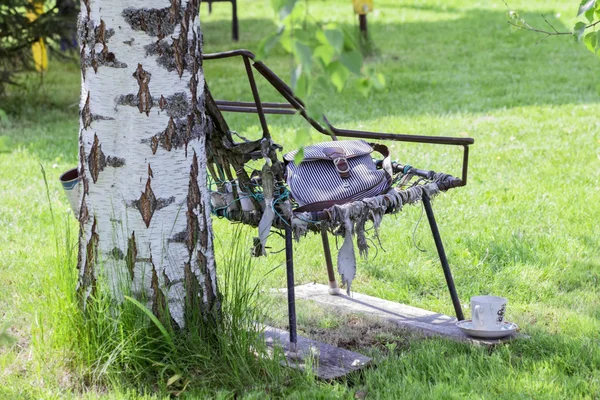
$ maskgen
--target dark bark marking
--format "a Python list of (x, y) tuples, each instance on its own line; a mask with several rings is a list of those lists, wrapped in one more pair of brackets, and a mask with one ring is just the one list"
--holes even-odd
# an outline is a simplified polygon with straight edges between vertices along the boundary
[(152, 310), (154, 315), (164, 324), (166, 323), (166, 314), (167, 310), (165, 297), (161, 289), (159, 284), (158, 277), (155, 266), (152, 260), (152, 256), (150, 256), (150, 261), (152, 268), (151, 287), (153, 291), (152, 300)]
[(154, 212), (156, 209), (157, 201), (153, 191), (151, 187), (151, 178), (149, 177), (146, 184), (145, 190), (138, 201), (138, 207), (140, 211), (142, 217), (145, 223), (147, 228), (148, 228)]
[(158, 150), (159, 140), (157, 136), (153, 136), (151, 140), (151, 147), (153, 155), (156, 154), (157, 148)]
[(135, 232), (132, 232), (131, 236), (128, 240), (128, 245), (126, 259), (125, 258), (127, 268), (130, 274), (130, 277), (133, 281), (134, 277), (134, 273), (135, 265), (137, 258), (137, 246), (135, 238)]
[(187, 223), (187, 227), (186, 229), (187, 233), (186, 240), (186, 246), (191, 255), (196, 245), (199, 230), (198, 217), (191, 209), (186, 212)]
[(179, 232), (173, 235), (173, 237), (168, 239), (168, 243), (186, 243), (187, 239), (187, 231), (181, 231), (183, 232)]
[(124, 158), (117, 157), (113, 156), (106, 156), (103, 152), (96, 133), (95, 135), (93, 144), (87, 159), (90, 172), (92, 176), (93, 182), (96, 183), (98, 179), (100, 172), (104, 170), (106, 166), (109, 166), (115, 168), (123, 167), (126, 162)]
[(90, 59), (89, 59), (85, 61), (89, 61), (89, 62), (92, 67), (94, 71), (94, 73), (97, 73), (98, 67), (98, 61), (96, 55), (95, 48), (92, 48), (90, 54)]
[(117, 260), (123, 260), (125, 257), (125, 255), (123, 251), (119, 248), (117, 247), (115, 247), (111, 250), (110, 255), (111, 257)]
[(191, 269), (190, 263), (184, 263), (184, 284), (186, 293), (185, 298), (184, 313), (187, 319), (186, 323), (189, 323), (200, 316), (198, 311), (202, 309), (200, 302), (201, 300), (200, 285), (196, 276)]
[(150, 164), (148, 164), (148, 176), (152, 178), (154, 178), (153, 176), (153, 172), (151, 168)]
[(186, 131), (184, 139), (185, 149), (185, 156), (187, 159), (187, 150), (188, 144), (193, 134), (193, 129), (195, 121), (193, 116), (191, 113), (187, 118), (187, 122)]
[(175, 125), (172, 117), (171, 117), (167, 128), (160, 137), (164, 139), (163, 140), (162, 143), (164, 148), (168, 151), (171, 151), (172, 147), (171, 142), (171, 138), (176, 135), (175, 129)]
[(99, 240), (99, 236), (96, 231), (97, 222), (95, 216), (94, 218), (91, 230), (91, 236), (89, 240), (86, 245), (86, 259), (82, 276), (81, 281), (82, 289), (86, 289), (91, 285), (95, 285), (96, 278), (95, 273), (95, 266), (97, 262), (97, 252)]
[(171, 284), (172, 283), (170, 279), (166, 273), (164, 269), (163, 269), (162, 273), (165, 286), (168, 290), (170, 288)]
[[(185, 52), (183, 56), (181, 50), (173, 44), (164, 41), (160, 41), (145, 46), (146, 54), (148, 56), (156, 56), (156, 61), (158, 65), (164, 68), (169, 72), (176, 70), (179, 72), (185, 70), (192, 71), (193, 59), (192, 55), (187, 52)], [(176, 48), (179, 53), (179, 63), (176, 62)], [(174, 41), (178, 39), (173, 39)]]
[(198, 79), (196, 74), (193, 74), (190, 80), (189, 85), (190, 90), (191, 94), (191, 106), (192, 110), (196, 110), (197, 108), (197, 97)]
[(174, 56), (175, 66), (180, 78), (182, 77), (184, 69), (185, 69), (184, 60), (185, 54), (182, 49), (182, 44), (180, 47), (180, 40), (174, 38), (173, 40), (172, 38), (172, 44), (174, 51)]
[(87, 62), (86, 47), (86, 43), (82, 43), (82, 48), (80, 54), (80, 65), (82, 73), (82, 77), (85, 82), (86, 76)]
[[(99, 26), (94, 26), (94, 22), (89, 17), (81, 17), (78, 22), (78, 34), (79, 42), (82, 43), (82, 49), (80, 53), (80, 60), (83, 77), (85, 80), (87, 67), (91, 66), (97, 74), (99, 66), (103, 66), (115, 68), (127, 68), (126, 64), (117, 60), (115, 54), (109, 51), (107, 44), (108, 41), (115, 33), (114, 29), (107, 29), (105, 22), (101, 20)], [(102, 50), (97, 54), (95, 47), (96, 44), (102, 44)], [(87, 54), (86, 49), (90, 49), (89, 54)]]
[(171, 6), (169, 9), (169, 15), (170, 19), (169, 19), (172, 24), (176, 24), (180, 16), (181, 4), (181, 0), (171, 0)]
[(131, 39), (127, 41), (123, 41), (123, 43), (127, 45), (132, 46), (135, 41), (134, 37), (133, 39), (132, 37)]
[(178, 22), (181, 18), (181, 12), (178, 10), (173, 10), (173, 4), (171, 7), (160, 9), (152, 9), (144, 8), (140, 9), (130, 8), (123, 10), (122, 15), (133, 30), (140, 30), (152, 37), (156, 37), (163, 38), (173, 33)]
[(182, 118), (189, 114), (191, 109), (190, 103), (187, 96), (185, 92), (179, 92), (167, 97), (161, 96), (159, 103), (161, 110), (166, 110), (168, 116), (175, 118)]
[(159, 198), (157, 199), (156, 210), (159, 210), (164, 208), (175, 202), (175, 198), (176, 197), (172, 196), (168, 198)]
[(107, 42), (115, 33), (114, 29), (106, 29), (106, 25), (104, 21), (101, 19), (100, 23), (101, 24), (94, 29), (96, 43), (100, 43), (104, 45), (106, 45)]
[(87, 18), (90, 18), (91, 14), (90, 0), (83, 0), (83, 2), (86, 7), (87, 14)]
[(92, 20), (88, 17), (82, 16), (78, 21), (77, 33), (80, 42), (88, 45), (89, 48), (93, 48), (97, 41), (96, 29)]
[(198, 173), (199, 169), (197, 157), (195, 151), (194, 152), (192, 163), (190, 169), (190, 175), (188, 193), (187, 202), (188, 210), (192, 210), (200, 205), (201, 196), (197, 180), (198, 178)]
[(187, 233), (186, 242), (188, 250), (191, 254), (195, 247), (198, 239), (199, 228), (198, 221), (198, 217), (195, 213), (196, 208), (200, 207), (201, 196), (197, 180), (199, 169), (196, 153), (194, 153), (190, 170), (190, 176), (188, 188), (187, 205), (187, 210), (186, 214), (187, 220)]
[(208, 305), (207, 309), (210, 310), (214, 307), (214, 302), (216, 298), (213, 289), (212, 280), (211, 275), (207, 268), (207, 260), (204, 254), (200, 251), (198, 251), (197, 258), (198, 265), (201, 271), (204, 271), (204, 290), (208, 300)]
[(85, 104), (82, 110), (82, 121), (84, 129), (86, 129), (91, 125), (92, 119), (92, 115), (90, 109), (90, 93), (88, 90), (88, 92)]
[(173, 148), (178, 149), (187, 146), (188, 142), (191, 140), (200, 138), (201, 131), (197, 129), (191, 130), (187, 119), (176, 119), (170, 118), (166, 129), (162, 132), (154, 136), (150, 139), (146, 139), (142, 140), (142, 143), (149, 143), (151, 147), (153, 154), (155, 154), (159, 146), (168, 151), (172, 150)]
[(145, 112), (148, 117), (149, 113), (152, 106), (152, 98), (150, 94), (149, 87), (149, 83), (151, 78), (151, 74), (143, 69), (142, 64), (138, 64), (136, 71), (133, 75), (137, 81), (139, 86), (139, 90), (137, 96), (139, 101), (138, 106), (140, 113)]
[(81, 207), (79, 219), (80, 223), (86, 223), (89, 217), (89, 213), (87, 205), (84, 198), (84, 200)]
[(95, 133), (94, 137), (94, 141), (90, 153), (88, 157), (88, 164), (91, 175), (94, 183), (98, 181), (99, 173), (104, 169), (107, 164), (105, 155), (102, 151), (97, 135)]
[(115, 120), (115, 118), (111, 117), (103, 116), (95, 114), (91, 114), (91, 119), (92, 121), (105, 120)]
[(85, 62), (87, 66), (92, 66), (96, 74), (99, 66), (103, 66), (111, 68), (126, 68), (129, 66), (125, 63), (121, 62), (117, 60), (115, 54), (108, 51), (105, 46), (106, 52), (102, 51), (101, 53), (97, 54), (94, 48), (92, 50), (89, 58), (86, 57)]
[(118, 168), (124, 166), (125, 164), (125, 159), (119, 157), (109, 156), (107, 157), (106, 158), (106, 165), (114, 168)]

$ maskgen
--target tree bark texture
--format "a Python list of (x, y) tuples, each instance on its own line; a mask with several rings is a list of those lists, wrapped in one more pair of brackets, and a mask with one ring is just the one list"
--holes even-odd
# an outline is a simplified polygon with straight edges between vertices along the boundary
[(79, 27), (82, 85), (80, 105), (79, 174), (82, 184), (78, 267), (79, 275), (78, 291), (85, 306), (100, 280), (105, 280), (116, 298), (122, 297), (124, 286), (130, 287), (134, 295), (146, 298), (155, 314), (165, 322), (174, 322), (182, 328), (190, 315), (199, 312), (205, 317), (218, 315), (219, 303), (210, 214), (210, 198), (206, 184), (206, 156), (205, 143), (208, 124), (205, 109), (205, 88), (202, 67), (202, 38), (198, 15), (200, 0), (82, 0)]

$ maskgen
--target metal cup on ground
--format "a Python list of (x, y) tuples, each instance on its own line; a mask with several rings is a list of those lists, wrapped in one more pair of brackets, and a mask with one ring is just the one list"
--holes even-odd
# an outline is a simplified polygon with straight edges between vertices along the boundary
[(60, 176), (60, 181), (64, 190), (73, 212), (76, 217), (79, 215), (80, 197), (80, 181), (77, 168), (74, 168), (67, 171)]

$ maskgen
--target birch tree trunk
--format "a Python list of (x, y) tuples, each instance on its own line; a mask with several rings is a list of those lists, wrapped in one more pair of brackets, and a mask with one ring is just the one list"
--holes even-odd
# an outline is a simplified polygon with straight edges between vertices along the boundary
[(191, 315), (200, 311), (204, 317), (218, 317), (219, 303), (210, 214), (210, 199), (206, 184), (206, 127), (204, 80), (202, 69), (202, 37), (198, 16), (200, 0), (82, 0), (79, 26), (82, 84), (80, 105), (79, 174), (82, 184), (78, 267), (79, 275), (78, 291), (85, 306), (100, 280), (105, 280), (114, 295), (122, 298), (124, 287), (130, 287), (134, 295), (146, 297), (156, 315), (164, 322), (174, 322), (182, 328)]

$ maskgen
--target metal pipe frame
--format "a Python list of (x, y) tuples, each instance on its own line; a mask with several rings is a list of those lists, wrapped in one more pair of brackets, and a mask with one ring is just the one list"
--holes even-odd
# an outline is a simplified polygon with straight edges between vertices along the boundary
[(464, 316), (462, 310), (459, 298), (457, 294), (454, 282), (441, 237), (434, 215), (430, 200), (426, 193), (423, 193), (422, 199), (435, 243), (442, 267), (448, 288), (458, 321), (464, 320)]
[(290, 340), (290, 350), (295, 352), (297, 343), (297, 326), (296, 319), (295, 296), (295, 285), (293, 263), (293, 243), (291, 223), (289, 223), (285, 229), (285, 242), (286, 264), (287, 289), (288, 307), (289, 328)]
[[(473, 138), (442, 137), (384, 133), (342, 129), (336, 128), (322, 115), (324, 126), (309, 115), (303, 102), (293, 94), (293, 90), (263, 63), (257, 60), (252, 52), (244, 49), (204, 55), (204, 60), (213, 60), (242, 56), (253, 96), (254, 102), (230, 101), (220, 100), (215, 102), (221, 111), (228, 112), (257, 113), (265, 137), (270, 137), (265, 114), (275, 114), (288, 115), (299, 114), (319, 132), (337, 139), (337, 136), (374, 140), (386, 140), (404, 142), (463, 146), (462, 174), (460, 179), (450, 176), (442, 182), (436, 182), (441, 191), (466, 185), (468, 174), (469, 146), (475, 142)], [(422, 199), (455, 311), (458, 320), (463, 320), (464, 317), (439, 231), (429, 197), (424, 193)], [(297, 332), (294, 283), (292, 230), (289, 224), (285, 226), (286, 264), (289, 328), (290, 332), (290, 350), (295, 351), (297, 342)], [(261, 102), (253, 73), (252, 67), (258, 71), (289, 103)], [(327, 232), (321, 231), (330, 283), (335, 282)], [(396, 163), (392, 166), (396, 171), (408, 172), (426, 178), (432, 178), (433, 172), (410, 167), (407, 171), (403, 171), (406, 166)], [(323, 212), (317, 212), (312, 215), (317, 220), (325, 220), (329, 216)]]
[[(221, 111), (228, 112), (257, 113), (265, 134), (269, 135), (266, 125), (265, 114), (274, 114), (287, 115), (300, 114), (312, 126), (319, 132), (334, 138), (341, 137), (356, 138), (374, 140), (383, 140), (429, 144), (454, 145), (463, 147), (463, 157), (461, 177), (459, 182), (451, 187), (458, 187), (467, 185), (469, 155), (468, 146), (474, 143), (474, 139), (470, 138), (431, 136), (385, 133), (343, 129), (337, 128), (330, 123), (325, 116), (321, 117), (326, 126), (324, 126), (309, 115), (303, 102), (293, 94), (293, 90), (261, 61), (257, 61), (255, 55), (247, 50), (242, 49), (203, 55), (204, 60), (215, 60), (242, 56), (255, 102), (248, 102), (217, 100), (217, 105)], [(255, 68), (289, 103), (262, 103), (259, 97), (251, 66)]]

